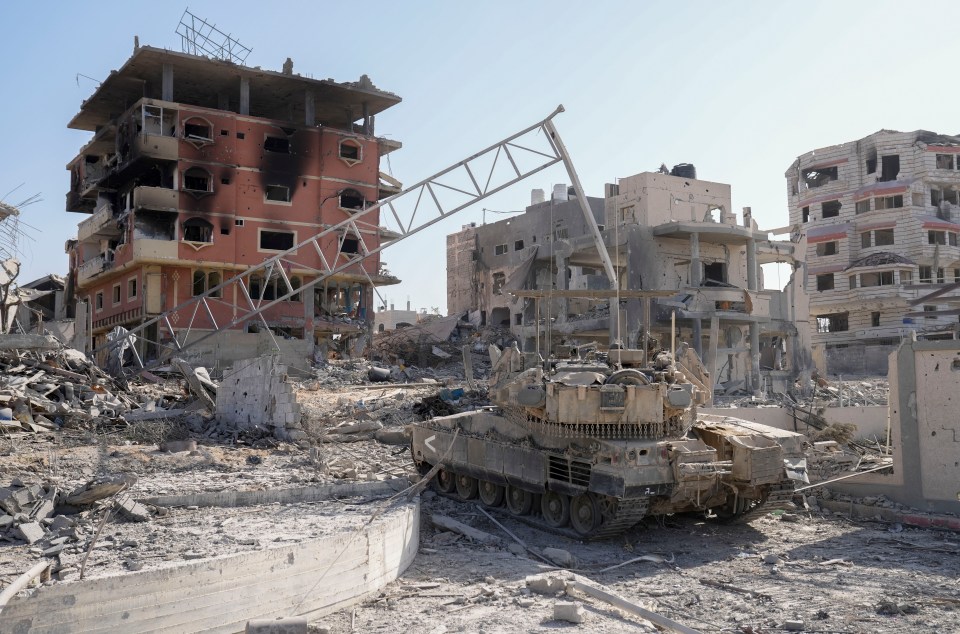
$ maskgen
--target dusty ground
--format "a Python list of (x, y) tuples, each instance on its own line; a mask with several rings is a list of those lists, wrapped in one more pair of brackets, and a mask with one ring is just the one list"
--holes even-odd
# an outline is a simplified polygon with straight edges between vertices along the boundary
[[(960, 632), (960, 535), (814, 513), (770, 514), (747, 525), (724, 525), (694, 517), (653, 518), (616, 540), (586, 545), (534, 529), (498, 511), (493, 515), (537, 553), (546, 547), (564, 548), (574, 556), (580, 575), (627, 599), (702, 632), (780, 632), (787, 621), (802, 621), (807, 632)], [(471, 504), (460, 503), (428, 493), (424, 497), (420, 552), (410, 569), (380, 595), (356, 607), (325, 618), (316, 623), (332, 632), (532, 632), (574, 628), (594, 632), (643, 631), (649, 627), (599, 601), (581, 597), (588, 614), (582, 625), (553, 620), (553, 603), (571, 598), (540, 595), (526, 589), (526, 576), (543, 573), (559, 574), (525, 551)], [(265, 489), (344, 480), (375, 480), (410, 472), (409, 451), (372, 440), (325, 444), (312, 449), (270, 442), (233, 446), (201, 442), (196, 452), (172, 454), (118, 433), (73, 432), (0, 441), (0, 472), (4, 481), (53, 482), (66, 490), (102, 473), (135, 473), (139, 478), (131, 493), (134, 497), (227, 489)], [(163, 565), (206, 554), (266, 547), (275, 539), (295, 540), (299, 518), (339, 515), (338, 522), (366, 517), (377, 504), (337, 503), (251, 509), (177, 509), (139, 525), (114, 516), (106, 525), (88, 566), (89, 575)], [(299, 395), (315, 431), (345, 421), (380, 421), (389, 428), (412, 420), (411, 406), (440, 387), (410, 389), (385, 387), (306, 390)], [(39, 560), (39, 550), (14, 541), (0, 542), (0, 588)], [(76, 574), (78, 562), (104, 512), (90, 509), (80, 519), (77, 540), (68, 542), (59, 561), (66, 579)], [(502, 539), (499, 545), (484, 546), (430, 525), (430, 514), (445, 514)], [(605, 573), (599, 570), (645, 554), (659, 554), (661, 562), (639, 561)]]
[[(576, 557), (581, 575), (623, 597), (702, 632), (775, 632), (788, 620), (803, 621), (806, 632), (892, 633), (897, 632), (960, 632), (960, 537), (953, 533), (909, 529), (878, 523), (852, 522), (841, 516), (771, 514), (748, 525), (724, 525), (694, 517), (673, 517), (645, 522), (618, 540), (587, 545), (544, 533), (499, 513), (494, 516), (531, 548), (564, 548)], [(323, 620), (331, 632), (535, 632), (574, 628), (594, 632), (643, 632), (642, 624), (601, 602), (582, 598), (588, 615), (582, 626), (553, 620), (553, 603), (570, 598), (539, 595), (526, 589), (525, 577), (550, 570), (534, 558), (513, 553), (509, 547), (513, 541), (473, 507), (427, 494), (425, 502), (420, 554), (403, 577), (383, 590), (381, 597)], [(430, 526), (426, 516), (435, 512), (450, 515), (477, 528), (505, 537), (503, 547), (481, 546)], [(645, 554), (660, 554), (673, 563), (639, 562), (605, 573), (592, 572)], [(898, 609), (906, 614), (882, 614)]]

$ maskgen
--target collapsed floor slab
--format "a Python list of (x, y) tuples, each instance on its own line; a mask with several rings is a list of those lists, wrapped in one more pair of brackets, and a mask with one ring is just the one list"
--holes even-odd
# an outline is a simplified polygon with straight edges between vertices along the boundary
[[(3, 611), (0, 632), (82, 632), (107, 630), (185, 632), (240, 632), (249, 619), (297, 615), (318, 618), (362, 600), (399, 576), (412, 562), (418, 547), (419, 523), (419, 500), (390, 505), (359, 529), (285, 546), (194, 561), (170, 567), (42, 587), (30, 597), (13, 599)], [(256, 493), (249, 501), (275, 502), (319, 500), (338, 495), (391, 495), (396, 489), (389, 483), (373, 483), (334, 487), (316, 487)], [(227, 501), (221, 493), (191, 495), (190, 503), (197, 506), (225, 506), (244, 503), (243, 495)], [(153, 498), (150, 503), (176, 505), (184, 502), (177, 495), (168, 500)]]

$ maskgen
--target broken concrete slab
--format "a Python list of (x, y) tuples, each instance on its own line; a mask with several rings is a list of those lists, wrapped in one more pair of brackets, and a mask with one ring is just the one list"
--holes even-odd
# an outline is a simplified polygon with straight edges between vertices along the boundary
[(27, 334), (2, 334), (0, 337), (0, 351), (19, 350), (58, 350), (64, 346), (54, 337), (49, 335)]
[(174, 453), (196, 451), (197, 447), (197, 444), (195, 440), (175, 440), (171, 441), (165, 441), (159, 445), (159, 451)]
[(31, 544), (41, 540), (45, 536), (45, 532), (42, 526), (37, 522), (26, 522), (18, 525), (14, 530), (14, 534), (19, 538)]
[(64, 500), (66, 504), (74, 506), (88, 506), (99, 500), (107, 498), (135, 485), (137, 481), (136, 476), (131, 474), (122, 474), (111, 476), (105, 476), (88, 482), (84, 485), (76, 489)]
[(556, 575), (535, 575), (526, 577), (525, 584), (530, 590), (537, 593), (547, 595), (554, 595), (566, 589), (566, 581), (562, 578)]
[(152, 517), (149, 509), (145, 506), (128, 497), (116, 501), (115, 506), (120, 515), (132, 521), (139, 522), (149, 521)]
[(475, 529), (447, 516), (436, 514), (430, 516), (431, 523), (440, 528), (460, 534), (476, 542), (483, 544), (497, 544), (501, 543), (501, 539), (494, 535)]

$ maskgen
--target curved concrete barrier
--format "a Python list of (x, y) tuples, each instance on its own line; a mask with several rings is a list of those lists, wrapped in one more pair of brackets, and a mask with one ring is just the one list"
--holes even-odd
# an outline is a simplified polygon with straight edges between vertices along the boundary
[(320, 617), (360, 601), (403, 573), (417, 554), (419, 530), (419, 499), (409, 503), (401, 501), (385, 510), (369, 524), (345, 533), (280, 547), (189, 562), (172, 567), (137, 572), (97, 579), (60, 583), (42, 588), (30, 597), (11, 599), (0, 619), (0, 632), (65, 633), (121, 631), (128, 632), (241, 632), (247, 620), (293, 616)]

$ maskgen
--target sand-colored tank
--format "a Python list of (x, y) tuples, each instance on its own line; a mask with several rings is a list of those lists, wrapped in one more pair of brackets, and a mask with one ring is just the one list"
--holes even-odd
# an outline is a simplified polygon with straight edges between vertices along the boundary
[(795, 481), (807, 481), (801, 435), (737, 419), (696, 415), (696, 403), (704, 395), (676, 368), (669, 352), (660, 352), (647, 364), (641, 351), (617, 350), (545, 363), (538, 354), (521, 354), (515, 347), (492, 351), (491, 400), (495, 405), (487, 409), (435, 418), (413, 425), (412, 456), (423, 473), (438, 463), (443, 465), (433, 484), (440, 492), (467, 500), (478, 498), (486, 506), (505, 505), (509, 512), (578, 538), (594, 539), (619, 534), (646, 516), (685, 512), (706, 512), (721, 518), (750, 518), (758, 511), (791, 501)]

